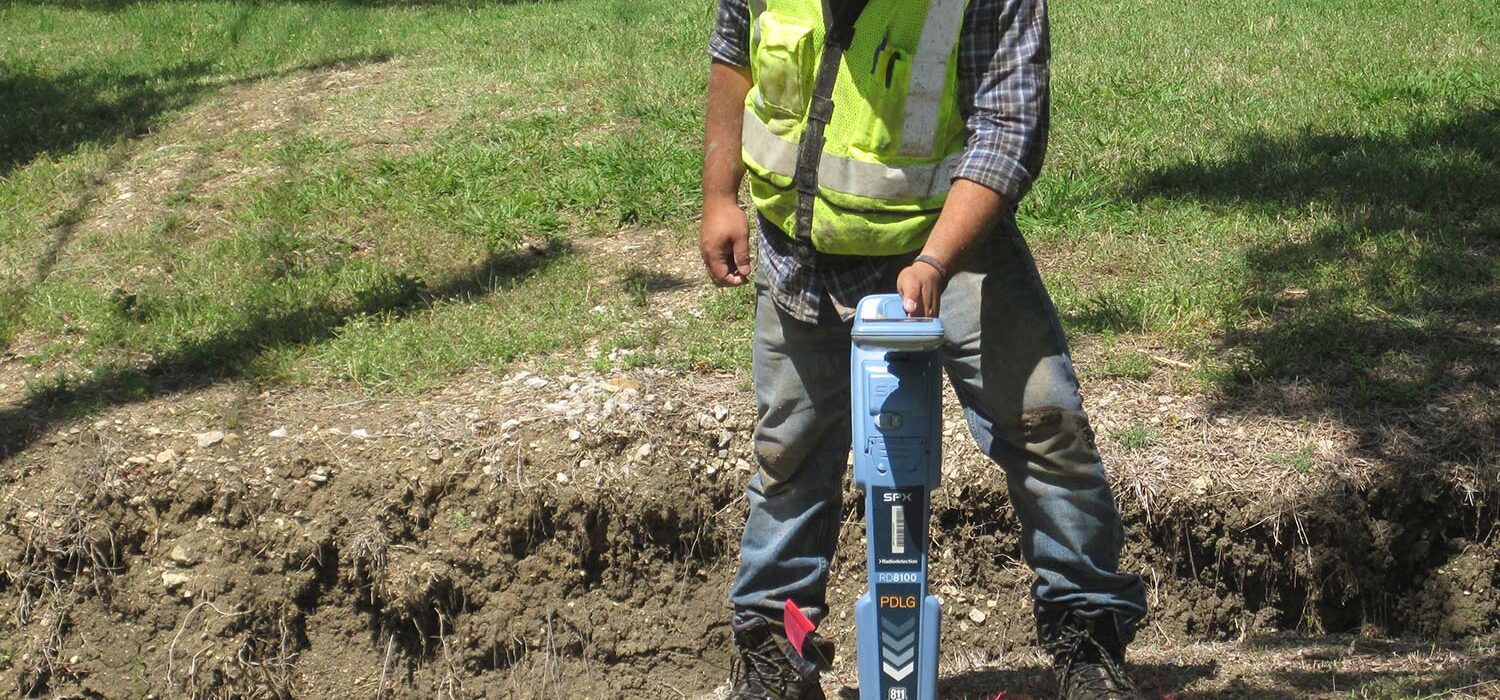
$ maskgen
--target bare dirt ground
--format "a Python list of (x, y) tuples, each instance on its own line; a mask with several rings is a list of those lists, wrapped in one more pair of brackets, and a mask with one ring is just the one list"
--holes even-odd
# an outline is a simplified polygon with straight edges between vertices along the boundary
[[(153, 398), (47, 428), (9, 461), (0, 510), (0, 589), (10, 610), (1, 674), (23, 693), (75, 697), (260, 696), (647, 697), (696, 697), (720, 687), (728, 665), (725, 590), (732, 572), (750, 457), (751, 402), (736, 378), (648, 370), (555, 372), (518, 369), (501, 376), (477, 372), (420, 398), (386, 399), (327, 389), (270, 389), (231, 384)], [(1163, 438), (1160, 455), (1112, 461), (1130, 532), (1129, 565), (1147, 574), (1155, 613), (1134, 660), (1148, 690), (1185, 697), (1427, 696), (1445, 690), (1476, 698), (1497, 691), (1493, 636), (1500, 609), (1495, 546), (1452, 535), (1441, 509), (1462, 508), (1452, 492), (1350, 491), (1366, 509), (1329, 511), (1293, 473), (1280, 475), (1281, 494), (1248, 494), (1226, 465), (1206, 481), (1163, 476), (1213, 440), (1186, 439), (1221, 428), (1209, 413)], [(952, 615), (944, 633), (949, 697), (1042, 694), (1048, 683), (1039, 657), (1028, 648), (1027, 570), (1016, 561), (1015, 521), (998, 478), (960, 432), (950, 429), (945, 486), (935, 506), (935, 586)], [(852, 638), (849, 608), (863, 586), (861, 513), (850, 491), (828, 630), (843, 641)], [(1103, 426), (1119, 417), (1137, 390), (1100, 380), (1088, 402)], [(1418, 540), (1440, 554), (1434, 567), (1407, 559)], [(848, 652), (830, 690), (854, 684)], [(1321, 627), (1346, 634), (1303, 637), (1278, 631)], [(1427, 513), (1405, 522), (1380, 519), (1407, 507)], [(1384, 641), (1393, 632), (1418, 641)]]
[[(476, 370), (419, 397), (371, 396), (346, 387), (260, 387), (238, 381), (176, 385), (161, 377), (143, 392), (73, 416), (24, 408), (24, 385), (34, 373), (22, 344), (0, 359), (0, 665), (0, 687), (26, 697), (348, 697), (683, 698), (721, 695), (729, 663), (725, 591), (734, 570), (754, 416), (743, 376), (596, 365), (589, 349), (512, 366), (503, 373)], [(1295, 382), (1226, 391), (1183, 390), (1186, 367), (1169, 349), (1141, 346), (1153, 365), (1143, 378), (1097, 377), (1085, 381), (1086, 398), (1127, 522), (1126, 566), (1147, 577), (1153, 613), (1132, 658), (1135, 674), (1154, 697), (1500, 697), (1500, 540), (1496, 539), (1498, 403), (1483, 383), (1417, 409), (1344, 410), (1339, 390)], [(933, 586), (945, 603), (944, 698), (1043, 697), (1051, 686), (1041, 657), (1030, 647), (1029, 572), (1019, 560), (1016, 519), (996, 470), (974, 449), (949, 403), (944, 487), (935, 501)], [(605, 280), (643, 274), (637, 287), (660, 320), (692, 313), (705, 294), (691, 246), (671, 232), (633, 231), (579, 242), (575, 249)], [(210, 171), (189, 152), (165, 149), (128, 164), (78, 226), (104, 230), (149, 215), (138, 202), (184, 189), (206, 192), (248, 174)], [(301, 92), (229, 91), (214, 129), (269, 129), (311, 108), (295, 96), (358, 88), (385, 65), (298, 75)], [(850, 490), (826, 629), (845, 649), (829, 693), (854, 698), (851, 604), (864, 587), (861, 505)], [(1073, 349), (1085, 372), (1121, 349), (1086, 340)], [(390, 115), (394, 137), (372, 129), (372, 148), (409, 130), (402, 115)]]

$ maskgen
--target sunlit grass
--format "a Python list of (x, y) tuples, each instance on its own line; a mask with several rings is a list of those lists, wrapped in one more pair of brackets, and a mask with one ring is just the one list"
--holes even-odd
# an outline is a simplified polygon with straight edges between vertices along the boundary
[[(624, 323), (651, 304), (646, 287), (601, 292), (588, 284), (597, 273), (562, 246), (539, 261), (525, 247), (645, 225), (685, 232), (693, 228), (710, 4), (671, 0), (634, 3), (601, 0), (535, 4), (434, 3), (413, 7), (325, 3), (165, 2), (0, 5), (0, 337), (38, 370), (68, 370), (76, 382), (97, 369), (245, 376), (268, 382), (347, 381), (404, 391), (432, 384), (468, 368), (593, 346), (638, 365), (743, 371), (749, 367), (750, 291), (714, 291), (672, 322)], [(1227, 385), (1267, 377), (1323, 377), (1379, 402), (1420, 403), (1434, 376), (1477, 361), (1468, 339), (1497, 323), (1498, 62), (1493, 54), (1500, 12), (1486, 4), (1449, 0), (1426, 6), (1323, 0), (1266, 4), (1081, 2), (1053, 5), (1053, 120), (1047, 168), (1018, 215), (1070, 333), (1120, 344), (1087, 373), (1144, 380), (1153, 370), (1138, 341), (1170, 350), (1202, 385)], [(148, 206), (131, 210), (118, 199), (143, 177), (167, 178)], [(283, 96), (258, 122), (233, 111), (260, 91)], [(99, 223), (111, 212), (130, 210), (143, 218)]]

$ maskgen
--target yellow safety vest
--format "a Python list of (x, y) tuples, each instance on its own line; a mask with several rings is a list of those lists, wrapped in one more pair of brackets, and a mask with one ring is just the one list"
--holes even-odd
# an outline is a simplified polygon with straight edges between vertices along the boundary
[[(870, 0), (854, 25), (854, 37), (840, 59), (832, 93), (833, 113), (824, 130), (810, 230), (811, 244), (820, 252), (842, 255), (892, 255), (920, 249), (938, 218), (968, 136), (957, 101), (957, 49), (967, 0)], [(790, 235), (795, 235), (798, 193), (794, 181), (800, 140), (808, 126), (809, 107), (825, 37), (822, 0), (751, 0), (750, 52), (753, 87), (746, 98), (742, 154), (749, 173), (751, 195), (760, 213)]]

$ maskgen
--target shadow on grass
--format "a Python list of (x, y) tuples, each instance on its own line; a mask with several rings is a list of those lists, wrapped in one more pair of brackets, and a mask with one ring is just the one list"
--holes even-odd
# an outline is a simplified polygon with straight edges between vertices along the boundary
[[(1244, 252), (1248, 285), (1224, 317), (1243, 320), (1223, 333), (1224, 352), (1238, 367), (1221, 381), (1218, 412), (1333, 420), (1356, 435), (1356, 456), (1381, 470), (1334, 474), (1321, 500), (1266, 526), (1317, 534), (1303, 553), (1307, 566), (1280, 563), (1300, 585), (1265, 594), (1284, 614), (1279, 624), (1348, 631), (1363, 626), (1452, 637), (1477, 634), (1500, 627), (1500, 604), (1453, 616), (1453, 606), (1469, 607), (1441, 567), (1473, 548), (1493, 552), (1500, 504), (1500, 174), (1500, 111), (1491, 107), (1375, 133), (1316, 133), (1245, 138), (1223, 161), (1183, 163), (1145, 175), (1137, 184), (1137, 197), (1193, 200), (1231, 215), (1249, 213), (1266, 221), (1299, 220), (1311, 213), (1322, 223), (1308, 234), (1293, 233)], [(1216, 561), (1212, 535), (1190, 544), (1196, 561)], [(1229, 567), (1185, 574), (1240, 582), (1247, 573)], [(1152, 539), (1178, 539), (1164, 532)]]
[(1495, 260), (1500, 253), (1500, 110), (1475, 110), (1444, 121), (1413, 124), (1403, 132), (1360, 135), (1306, 133), (1290, 139), (1248, 138), (1229, 162), (1179, 165), (1148, 176), (1142, 190), (1148, 194), (1193, 198), (1228, 209), (1251, 209), (1269, 218), (1314, 209), (1331, 211), (1335, 220), (1306, 236), (1277, 242), (1246, 253), (1252, 279), (1243, 304), (1250, 313), (1266, 320), (1233, 331), (1227, 342), (1250, 352), (1252, 374), (1306, 380), (1355, 389), (1361, 398), (1418, 406), (1457, 384), (1494, 381), (1495, 325), (1500, 319)]
[(43, 75), (0, 65), (0, 178), (42, 154), (65, 155), (84, 143), (108, 143), (144, 133), (158, 114), (185, 106), (211, 87), (203, 79), (211, 73), (212, 65), (205, 61), (186, 61), (160, 70), (141, 72), (72, 71), (56, 75)]
[[(184, 108), (205, 95), (230, 87), (307, 71), (349, 67), (386, 61), (392, 57), (391, 52), (372, 52), (305, 63), (290, 69), (262, 72), (229, 79), (218, 79), (214, 64), (205, 60), (186, 61), (156, 70), (122, 72), (105, 69), (94, 71), (75, 70), (51, 76), (0, 64), (0, 178), (44, 154), (60, 158), (85, 144), (107, 145), (145, 134), (161, 115)], [(66, 224), (82, 215), (76, 206), (63, 214), (59, 224)]]
[[(212, 93), (230, 87), (314, 71), (344, 69), (391, 60), (393, 53), (380, 51), (328, 58), (288, 68), (225, 79), (216, 77), (211, 63), (199, 61), (184, 62), (160, 70), (120, 74), (115, 72), (71, 72), (56, 76), (43, 76), (0, 65), (0, 179), (44, 154), (57, 158), (88, 144), (108, 146), (146, 134), (163, 114), (179, 110)], [(6, 347), (32, 284), (46, 280), (91, 208), (110, 183), (110, 176), (132, 156), (126, 149), (114, 149), (100, 170), (83, 181), (66, 206), (48, 223), (48, 238), (27, 282), (0, 279), (0, 351)], [(247, 14), (229, 28), (236, 37)]]
[(684, 287), (692, 283), (676, 274), (653, 271), (632, 267), (623, 274), (620, 284), (622, 292), (638, 307), (647, 307), (651, 295)]
[[(323, 5), (356, 8), (421, 8), (425, 7), (471, 9), (478, 9), (491, 6), (561, 2), (565, 0), (262, 0), (249, 4), (270, 6), (281, 5)], [(205, 0), (19, 0), (19, 4), (98, 12), (117, 12), (138, 5), (163, 4), (183, 4), (187, 2), (200, 2)]]
[(180, 349), (152, 361), (148, 366), (96, 373), (89, 379), (76, 382), (60, 380), (49, 386), (38, 388), (21, 405), (0, 411), (0, 461), (18, 453), (55, 424), (111, 406), (132, 403), (200, 388), (239, 376), (246, 364), (268, 351), (310, 344), (333, 337), (343, 325), (360, 317), (375, 315), (395, 319), (426, 309), (438, 303), (481, 296), (543, 270), (569, 251), (566, 242), (553, 239), (507, 254), (492, 254), (485, 262), (463, 273), (430, 285), (405, 275), (395, 275), (384, 284), (365, 290), (349, 304), (318, 303), (287, 310), (259, 309), (233, 330), (183, 345)]

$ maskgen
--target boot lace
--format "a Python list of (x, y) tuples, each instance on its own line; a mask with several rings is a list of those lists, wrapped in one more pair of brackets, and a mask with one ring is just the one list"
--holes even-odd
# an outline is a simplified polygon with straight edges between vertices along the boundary
[[(1087, 691), (1109, 697), (1113, 694), (1125, 693), (1127, 697), (1136, 697), (1138, 691), (1127, 675), (1121, 663), (1085, 629), (1080, 627), (1069, 627), (1062, 630), (1054, 643), (1048, 646), (1055, 656), (1062, 656), (1065, 660), (1058, 673), (1059, 681), (1066, 693), (1069, 689)], [(1089, 672), (1093, 668), (1099, 669), (1103, 673)]]
[[(731, 676), (742, 680), (744, 689), (774, 693), (774, 698), (787, 696), (794, 684), (803, 681), (782, 657), (782, 652), (773, 645), (739, 648), (737, 656), (731, 659)], [(731, 698), (741, 697), (732, 694)]]

